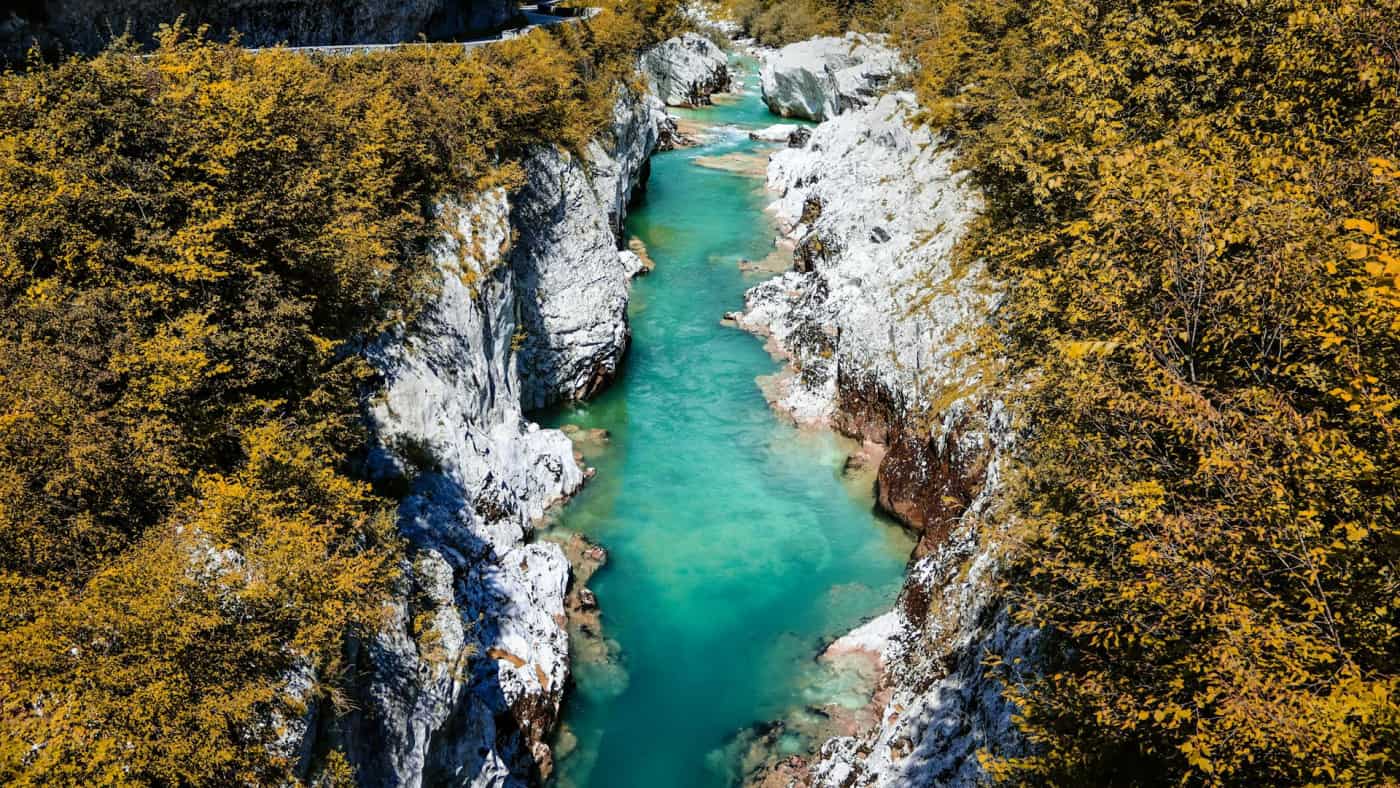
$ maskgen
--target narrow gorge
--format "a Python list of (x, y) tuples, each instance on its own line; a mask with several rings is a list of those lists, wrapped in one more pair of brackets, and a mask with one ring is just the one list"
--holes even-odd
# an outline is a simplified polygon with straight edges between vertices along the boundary
[(444, 288), (426, 320), (369, 352), (389, 385), (373, 406), (384, 477), (413, 479), (398, 526), (413, 544), (394, 625), (354, 655), (367, 678), (355, 714), (308, 720), (304, 751), (346, 751), (362, 780), (395, 784), (550, 782), (561, 786), (971, 784), (982, 778), (977, 749), (1015, 750), (1007, 705), (980, 666), (987, 647), (1029, 653), (1029, 643), (996, 612), (994, 537), (981, 534), (977, 516), (992, 505), (1005, 422), (976, 369), (958, 360), (997, 294), (981, 270), (953, 268), (950, 252), (979, 205), (936, 136), (911, 124), (912, 96), (884, 91), (902, 63), (874, 38), (818, 39), (784, 51), (727, 56), (705, 38), (686, 33), (641, 58), (649, 93), (619, 101), (612, 126), (580, 156), (544, 149), (527, 159), (524, 187), (447, 207), (459, 226), (438, 251)]
[(1396, 581), (1400, 312), (1400, 2), (1209, 1), (793, 0), (410, 0), (26, 0), (0, 12), (0, 783), (19, 785), (267, 785), (510, 788), (968, 788), (985, 785), (1393, 785), (1400, 776)]
[[(618, 102), (612, 127), (581, 156), (545, 149), (527, 159), (525, 186), (442, 209), (460, 218), (438, 254), (444, 287), (428, 318), (370, 352), (389, 385), (373, 407), (385, 477), (413, 479), (413, 492), (400, 507), (400, 529), (413, 543), (395, 626), (355, 656), (369, 678), (353, 715), (310, 721), (306, 752), (334, 747), (382, 783), (550, 781), (560, 786), (846, 784), (855, 773), (890, 782), (978, 778), (974, 751), (1008, 726), (995, 689), (982, 689), (975, 648), (962, 677), (977, 686), (924, 694), (958, 646), (979, 637), (988, 609), (975, 531), (951, 526), (979, 497), (1000, 428), (972, 373), (950, 360), (996, 294), (978, 271), (953, 271), (945, 261), (978, 203), (950, 168), (950, 152), (908, 122), (910, 96), (879, 96), (900, 62), (877, 41), (817, 40), (792, 52), (726, 56), (706, 39), (687, 33), (642, 57), (650, 93)], [(915, 753), (925, 731), (971, 714), (987, 715), (966, 740), (930, 744), (937, 753)], [(961, 394), (943, 406), (944, 424), (919, 421), (952, 382)], [(542, 409), (540, 429), (521, 414)]]

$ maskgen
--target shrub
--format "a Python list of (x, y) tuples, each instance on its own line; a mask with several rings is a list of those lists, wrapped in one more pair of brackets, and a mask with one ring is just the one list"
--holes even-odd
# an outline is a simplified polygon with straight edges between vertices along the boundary
[[(392, 322), (410, 320), (433, 289), (428, 243), (442, 231), (430, 217), (439, 200), (517, 181), (521, 152), (540, 143), (580, 147), (611, 119), (612, 101), (669, 7), (643, 3), (467, 54), (457, 47), (414, 47), (366, 56), (318, 58), (276, 49), (251, 53), (170, 28), (149, 56), (124, 43), (90, 60), (72, 59), (0, 77), (0, 505), (0, 781), (15, 783), (265, 784), (286, 781), (294, 764), (282, 741), (286, 725), (346, 681), (338, 661), (346, 636), (375, 630), (403, 550), (392, 526), (394, 501), (375, 494), (355, 473), (366, 439), (359, 402), (375, 381), (355, 350)], [(294, 676), (315, 676), (309, 692), (293, 691)]]
[(920, 63), (917, 86), (930, 122), (948, 129), (988, 198), (986, 213), (966, 254), (985, 257), (1009, 291), (997, 318), (1001, 344), (990, 349), (1026, 387), (1012, 404), (1022, 431), (1012, 509), (1027, 535), (1008, 588), (1024, 622), (1050, 630), (1052, 659), (1041, 679), (1008, 687), (1036, 753), (994, 764), (1001, 780), (1078, 784), (1237, 783), (1387, 783), (1400, 778), (1396, 574), (1400, 551), (1396, 405), (1400, 387), (1395, 239), (1400, 220), (1400, 55), (1400, 4), (1297, 0), (1170, 2), (1163, 0), (931, 0), (904, 13), (898, 31)]

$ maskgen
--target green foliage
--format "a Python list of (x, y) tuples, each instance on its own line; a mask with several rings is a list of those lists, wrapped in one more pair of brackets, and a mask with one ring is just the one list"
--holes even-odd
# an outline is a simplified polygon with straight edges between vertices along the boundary
[(1400, 4), (1317, 0), (1036, 0), (933, 0), (907, 9), (897, 30), (921, 64), (916, 84), (930, 121), (953, 134), (987, 198), (987, 213), (965, 253), (986, 258), (1009, 292), (997, 318), (1003, 344), (992, 349), (1028, 387), (1012, 402), (1022, 433), (1012, 511), (1027, 533), (1009, 589), (1023, 620), (1051, 630), (1053, 663), (1042, 679), (1009, 685), (1037, 754), (992, 764), (1002, 781), (1074, 784), (1243, 783), (1271, 784), (1386, 783), (1400, 779), (1397, 626), (1400, 502), (1396, 407), (1400, 393), (1400, 264), (1395, 257), (1400, 214), (1400, 25)]
[[(467, 53), (456, 47), (414, 47), (366, 56), (317, 58), (275, 49), (252, 53), (167, 29), (156, 52), (144, 56), (123, 43), (91, 60), (75, 59), (0, 75), (0, 724), (0, 781), (11, 783), (273, 784), (286, 780), (293, 762), (275, 746), (284, 723), (339, 689), (341, 645), (348, 634), (377, 628), (402, 550), (392, 525), (393, 501), (376, 495), (354, 473), (365, 442), (360, 402), (375, 381), (354, 350), (392, 322), (410, 320), (431, 292), (430, 242), (443, 231), (432, 217), (439, 201), (517, 181), (520, 153), (539, 143), (580, 147), (610, 121), (612, 103), (637, 54), (675, 13), (667, 4), (636, 3), (593, 19)], [(288, 691), (290, 676), (310, 669), (317, 682), (304, 698)], [(349, 764), (331, 755), (322, 781), (345, 783)]]

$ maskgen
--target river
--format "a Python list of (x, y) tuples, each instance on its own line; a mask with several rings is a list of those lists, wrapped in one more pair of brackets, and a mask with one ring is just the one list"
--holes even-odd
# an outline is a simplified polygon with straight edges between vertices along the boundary
[[(588, 457), (598, 476), (560, 513), (553, 534), (580, 531), (609, 550), (609, 562), (590, 583), (602, 609), (604, 635), (614, 640), (621, 656), (610, 662), (575, 661), (575, 690), (567, 701), (556, 784), (573, 788), (724, 786), (737, 782), (744, 729), (814, 706), (860, 707), (867, 689), (846, 670), (833, 670), (814, 659), (825, 643), (892, 604), (913, 542), (903, 530), (875, 514), (869, 478), (847, 479), (841, 469), (851, 446), (828, 432), (795, 429), (772, 413), (755, 380), (779, 369), (756, 338), (720, 322), (760, 275), (739, 270), (739, 259), (760, 260), (771, 252), (774, 227), (763, 207), (771, 198), (753, 161), (776, 146), (750, 141), (742, 131), (777, 122), (760, 101), (752, 62), (744, 62), (744, 92), (707, 108), (676, 114), (717, 128), (703, 145), (655, 155), (646, 196), (627, 221), (627, 232), (645, 243), (658, 267), (633, 285), (631, 314), (633, 345), (618, 383), (591, 403), (545, 415), (546, 425), (607, 429), (611, 442)], [(779, 740), (786, 752), (802, 752), (815, 743), (793, 729)]]

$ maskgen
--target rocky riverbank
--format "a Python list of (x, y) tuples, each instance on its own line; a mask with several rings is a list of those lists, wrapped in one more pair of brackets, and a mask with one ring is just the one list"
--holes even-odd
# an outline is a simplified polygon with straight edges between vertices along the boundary
[(842, 37), (826, 37), (816, 38), (764, 53), (761, 75), (764, 101), (774, 114), (816, 121), (828, 120), (846, 111), (864, 106), (875, 99), (906, 71), (900, 55), (887, 45), (883, 37), (851, 32)]
[[(620, 227), (629, 202), (646, 183), (648, 158), (673, 125), (655, 95), (625, 95), (616, 104), (613, 124), (579, 156), (542, 148), (527, 159), (525, 183), (513, 193), (494, 191), (442, 209), (452, 227), (437, 248), (438, 298), (415, 323), (398, 327), (365, 351), (385, 385), (366, 405), (377, 440), (370, 471), (388, 484), (405, 485), (398, 523), (410, 546), (387, 626), (372, 639), (347, 644), (344, 662), (363, 679), (339, 708), (314, 708), (288, 726), (288, 750), (298, 753), (305, 774), (333, 747), (345, 752), (363, 785), (535, 785), (553, 769), (549, 742), (570, 675), (567, 614), (587, 612), (589, 594), (571, 575), (570, 561), (559, 544), (532, 541), (533, 526), (546, 510), (576, 492), (588, 476), (568, 435), (532, 424), (522, 413), (553, 402), (591, 396), (611, 380), (626, 349), (628, 281), (642, 266), (635, 252), (620, 249)], [(690, 85), (692, 96), (709, 87)]]
[(980, 263), (960, 264), (951, 253), (980, 210), (980, 198), (954, 166), (956, 151), (934, 132), (910, 122), (917, 109), (911, 94), (869, 95), (893, 72), (888, 51), (851, 62), (852, 43), (820, 39), (766, 54), (763, 74), (765, 99), (790, 115), (831, 118), (770, 159), (767, 177), (783, 232), (776, 245), (793, 249), (792, 270), (749, 290), (744, 310), (732, 316), (740, 326), (767, 337), (770, 349), (789, 364), (767, 388), (774, 406), (801, 424), (834, 428), (866, 443), (855, 463), (878, 461), (876, 485), (880, 506), (921, 535), (896, 609), (827, 649), (867, 654), (880, 667), (870, 705), (876, 721), (861, 730), (828, 739), (814, 759), (783, 757), (749, 773), (753, 783), (768, 785), (972, 785), (984, 776), (975, 754), (981, 749), (1007, 753), (1023, 746), (1014, 733), (1010, 707), (982, 662), (991, 653), (1013, 660), (1033, 653), (1033, 635), (1011, 625), (995, 586), (1005, 525), (996, 518), (1006, 450), (1013, 440), (992, 371), (976, 348), (1001, 292)]

